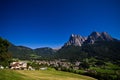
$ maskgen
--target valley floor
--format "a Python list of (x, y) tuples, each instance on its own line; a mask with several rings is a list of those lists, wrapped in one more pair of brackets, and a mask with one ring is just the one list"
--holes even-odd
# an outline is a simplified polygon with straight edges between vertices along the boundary
[(11, 70), (7, 69), (9, 70), (0, 70), (0, 80), (96, 80), (96, 79), (86, 76), (76, 74), (65, 72), (53, 70), (42, 70), (36, 71), (38, 70), (34, 71), (22, 70)]

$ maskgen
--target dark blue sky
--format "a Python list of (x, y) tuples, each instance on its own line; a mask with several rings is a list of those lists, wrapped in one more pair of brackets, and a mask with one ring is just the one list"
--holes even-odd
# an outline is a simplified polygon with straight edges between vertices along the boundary
[(120, 39), (120, 1), (118, 0), (0, 0), (0, 36), (10, 41), (14, 44), (27, 46), (32, 48), (49, 46), (48, 47), (56, 48), (62, 46), (69, 38), (69, 37), (72, 33), (77, 34), (79, 34), (83, 36), (88, 36), (92, 31), (96, 31), (100, 32), (105, 31), (109, 33), (112, 36), (118, 39)]

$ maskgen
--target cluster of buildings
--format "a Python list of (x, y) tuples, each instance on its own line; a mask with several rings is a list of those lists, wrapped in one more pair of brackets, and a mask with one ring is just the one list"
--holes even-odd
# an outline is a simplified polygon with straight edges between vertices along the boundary
[[(39, 64), (39, 68), (41, 70), (45, 70), (48, 68), (46, 67), (51, 67), (58, 68), (60, 70), (62, 68), (66, 68), (67, 69), (71, 68), (75, 70), (78, 70), (79, 68), (79, 66), (81, 62), (77, 62), (79, 61), (72, 63), (66, 61), (60, 60), (55, 60), (53, 61), (32, 61), (35, 62), (37, 64)], [(18, 62), (14, 62), (10, 63), (10, 69), (17, 70), (35, 70), (35, 68), (34, 67), (27, 64), (29, 62), (21, 61), (16, 61)], [(0, 66), (0, 69), (4, 69), (4, 67), (2, 66)], [(40, 66), (44, 65), (44, 67), (40, 67)]]
[(75, 70), (78, 70), (79, 68), (79, 64), (80, 66), (81, 62), (77, 61), (73, 63), (68, 62), (68, 61), (59, 60), (56, 60), (52, 61), (38, 61), (36, 62), (40, 64), (38, 65), (45, 65), (49, 66), (56, 67), (59, 69), (62, 68), (66, 68), (67, 69), (71, 68)]

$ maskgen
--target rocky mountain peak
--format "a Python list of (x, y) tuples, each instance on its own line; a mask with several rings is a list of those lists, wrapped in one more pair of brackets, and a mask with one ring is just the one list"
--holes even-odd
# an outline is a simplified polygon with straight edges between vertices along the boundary
[(105, 40), (110, 41), (115, 40), (106, 32), (102, 32), (101, 35), (104, 41)]
[(97, 41), (112, 41), (117, 40), (113, 38), (106, 32), (100, 32), (102, 33), (96, 32), (92, 32), (88, 37), (84, 37), (79, 35), (73, 34), (71, 34), (71, 35), (68, 42), (64, 44), (66, 45), (63, 46), (68, 46), (72, 45), (77, 46), (83, 46), (81, 45), (85, 43), (88, 44), (93, 44)]
[(93, 32), (88, 36), (88, 40), (87, 38), (86, 43), (91, 43), (92, 44), (96, 41), (113, 41), (114, 39), (106, 32), (99, 33), (97, 32)]
[(66, 42), (64, 46), (74, 45), (75, 46), (81, 46), (86, 39), (86, 38), (79, 35), (72, 34), (70, 37), (68, 42), (67, 43)]
[(88, 40), (87, 38), (86, 43), (92, 43), (93, 44), (99, 37), (100, 39), (101, 34), (97, 32), (93, 32), (88, 36)]
[(89, 35), (92, 36), (96, 38), (98, 38), (101, 34), (98, 32), (93, 32)]

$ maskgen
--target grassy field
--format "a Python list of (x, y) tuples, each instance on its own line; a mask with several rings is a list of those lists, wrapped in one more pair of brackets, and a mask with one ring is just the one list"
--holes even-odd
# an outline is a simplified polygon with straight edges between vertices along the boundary
[(71, 73), (59, 71), (51, 70), (43, 70), (45, 71), (41, 70), (39, 71), (35, 71), (21, 70), (0, 70), (0, 80), (96, 80), (96, 79), (89, 77), (81, 75)]

